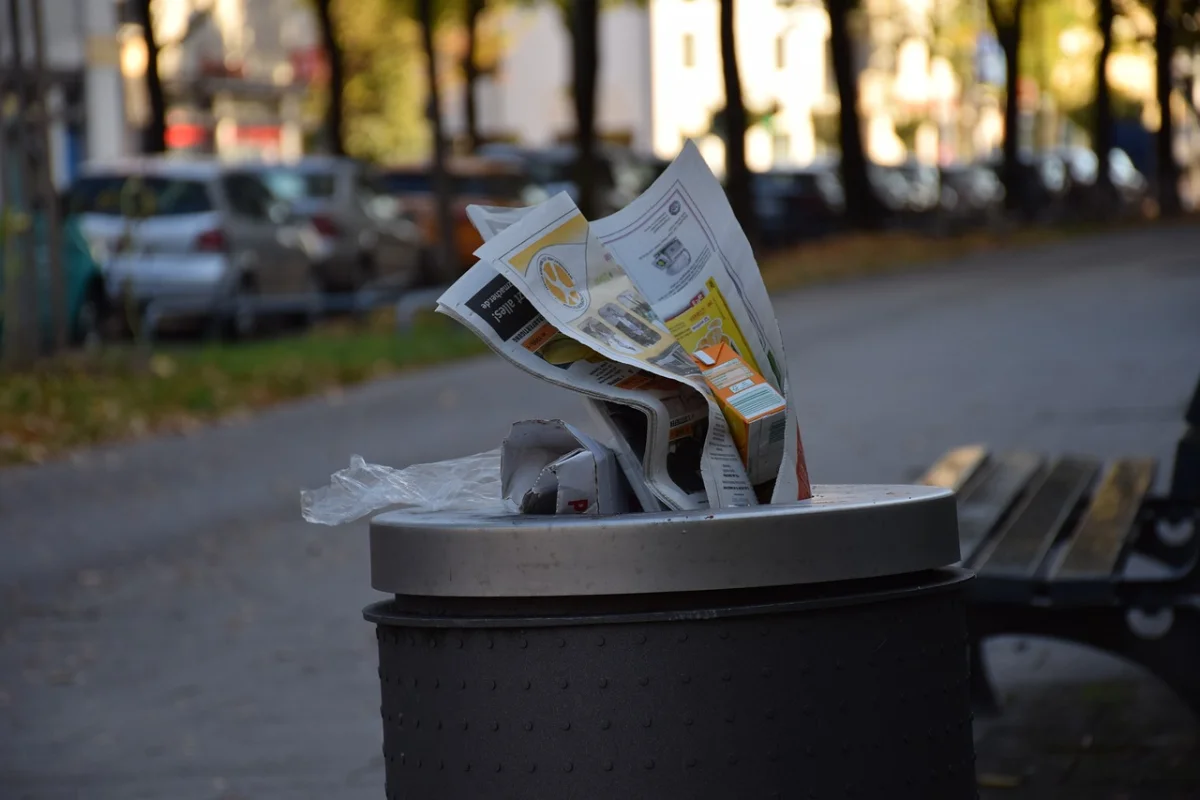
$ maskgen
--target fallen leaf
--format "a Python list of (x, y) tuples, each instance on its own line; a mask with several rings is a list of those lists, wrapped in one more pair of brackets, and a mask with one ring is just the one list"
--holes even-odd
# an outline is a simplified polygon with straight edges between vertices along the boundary
[(1024, 780), (1022, 776), (993, 773), (982, 773), (977, 776), (977, 785), (982, 788), (1001, 789), (1012, 789), (1020, 787)]
[(150, 358), (150, 371), (157, 377), (165, 379), (174, 375), (177, 370), (175, 362), (167, 356), (159, 354)]

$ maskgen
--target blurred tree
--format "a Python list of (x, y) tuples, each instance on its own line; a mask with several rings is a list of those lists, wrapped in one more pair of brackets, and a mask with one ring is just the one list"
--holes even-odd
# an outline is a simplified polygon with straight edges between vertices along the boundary
[(3, 295), (3, 314), (0, 319), (3, 330), (3, 359), (6, 367), (17, 368), (31, 365), (37, 356), (38, 293), (34, 267), (36, 256), (32, 214), (35, 204), (36, 177), (31, 170), (32, 162), (27, 153), (30, 141), (26, 111), (33, 102), (34, 81), (23, 53), (24, 37), (17, 32), (23, 31), (20, 17), (21, 5), (15, 0), (8, 0), (6, 42), (7, 56), (0, 64), (0, 175), (4, 200), (0, 207), (0, 291)]
[(1003, 156), (1001, 174), (1005, 189), (1006, 205), (1010, 211), (1020, 210), (1027, 193), (1022, 185), (1019, 157), (1019, 111), (1018, 98), (1019, 60), (1022, 38), (1022, 18), (1025, 0), (987, 0), (988, 13), (996, 32), (997, 39), (1005, 56), (1005, 94)]
[(846, 221), (850, 227), (860, 229), (876, 229), (882, 225), (884, 209), (871, 184), (862, 137), (856, 71), (854, 65), (854, 44), (850, 29), (850, 15), (854, 0), (825, 0), (830, 22), (830, 47), (833, 72), (839, 97), (838, 136), (841, 153), (840, 172), (844, 190)]
[(142, 133), (142, 151), (146, 153), (162, 153), (166, 151), (166, 100), (158, 65), (159, 46), (153, 24), (152, 0), (134, 0), (134, 12), (142, 30), (146, 48), (147, 59), (145, 73), (145, 78), (148, 102), (148, 121)]
[(586, 218), (592, 218), (598, 209), (596, 155), (597, 136), (596, 125), (596, 103), (599, 67), (599, 0), (557, 0), (571, 39), (572, 49), (572, 99), (575, 113), (576, 159), (575, 177), (579, 195), (579, 207)]
[(1177, 44), (1177, 29), (1181, 11), (1180, 4), (1171, 0), (1153, 0), (1152, 4), (1155, 23), (1154, 45), (1156, 60), (1156, 95), (1160, 111), (1160, 123), (1156, 138), (1156, 163), (1159, 212), (1165, 216), (1177, 216), (1181, 210), (1179, 187), (1179, 168), (1174, 155), (1174, 125), (1171, 100), (1173, 93), (1172, 63)]
[(433, 189), (437, 235), (435, 246), (435, 258), (441, 275), (448, 279), (452, 276), (455, 265), (454, 230), (451, 210), (452, 190), (448, 165), (449, 150), (443, 127), (440, 102), (440, 85), (434, 36), (439, 11), (445, 12), (445, 6), (437, 0), (417, 0), (416, 4), (426, 62), (427, 90), (428, 94), (427, 113), (433, 140), (430, 166)]
[[(644, 5), (648, 0), (552, 0), (559, 9), (571, 41), (572, 51), (572, 84), (571, 93), (575, 115), (576, 158), (575, 179), (579, 193), (579, 207), (589, 219), (599, 208), (596, 161), (598, 136), (596, 129), (596, 99), (600, 66), (599, 51), (599, 15), (602, 8), (609, 8), (633, 2)], [(530, 4), (536, 4), (538, 0), (524, 0)]]
[(479, 19), (485, 8), (485, 0), (465, 0), (464, 21), (466, 41), (462, 64), (464, 83), (463, 89), (465, 137), (468, 151), (473, 153), (483, 142), (479, 131), (478, 110), (476, 92), (477, 81), (480, 75), (480, 66), (478, 60), (478, 33)]
[(30, 7), (33, 37), (34, 65), (34, 90), (36, 98), (33, 140), (28, 152), (34, 153), (40, 211), (45, 223), (46, 250), (49, 279), (53, 350), (58, 351), (66, 350), (69, 342), (68, 305), (67, 289), (61, 250), (58, 245), (61, 234), (58, 199), (53, 176), (51, 132), (51, 112), (47, 100), (46, 37), (42, 2), (35, 0)]
[(314, 0), (322, 43), (328, 64), (328, 96), (325, 117), (325, 144), (331, 154), (340, 156), (346, 154), (344, 126), (344, 103), (345, 73), (342, 47), (338, 36), (331, 4), (333, 0)]
[[(1109, 92), (1110, 118), (1114, 121), (1140, 121), (1145, 109), (1143, 101), (1139, 98), (1128, 94), (1119, 87), (1110, 87)], [(1078, 106), (1066, 109), (1066, 117), (1069, 121), (1083, 130), (1090, 130), (1097, 116), (1095, 98)]]
[(733, 210), (751, 243), (757, 240), (752, 196), (751, 177), (746, 163), (745, 142), (748, 125), (747, 111), (744, 103), (736, 50), (735, 0), (720, 0), (720, 14), (719, 31), (725, 99), (724, 115), (725, 141), (725, 188)]
[(1093, 148), (1099, 161), (1096, 183), (1100, 196), (1106, 203), (1112, 200), (1112, 183), (1110, 171), (1110, 154), (1113, 144), (1113, 118), (1112, 97), (1106, 69), (1113, 46), (1113, 26), (1115, 15), (1114, 0), (1097, 0), (1097, 24), (1101, 37), (1101, 47), (1097, 56), (1095, 78), (1095, 110), (1092, 133)]
[[(426, 80), (422, 64), (421, 30), (411, 3), (400, 0), (335, 0), (332, 5), (333, 20), (343, 54), (343, 133), (345, 150), (350, 156), (377, 161), (411, 160), (428, 154), (430, 145), (428, 121), (425, 114)], [(329, 95), (323, 86), (311, 99), (323, 109)]]

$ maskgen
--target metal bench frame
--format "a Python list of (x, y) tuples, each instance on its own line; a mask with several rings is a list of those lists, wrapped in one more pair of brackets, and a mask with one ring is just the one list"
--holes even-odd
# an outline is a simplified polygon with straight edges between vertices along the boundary
[[(1151, 495), (1155, 466), (1152, 459), (1120, 458), (1103, 465), (1098, 459), (1076, 456), (1049, 458), (1025, 452), (990, 454), (979, 444), (948, 451), (923, 477), (922, 483), (955, 489), (958, 500), (962, 564), (977, 573), (970, 590), (972, 693), (978, 709), (993, 712), (999, 708), (980, 649), (984, 639), (1007, 634), (1042, 636), (1083, 643), (1135, 662), (1163, 680), (1200, 718), (1200, 382), (1184, 417), (1188, 427), (1178, 444), (1169, 490), (1165, 495)], [(1141, 575), (1127, 568), (1136, 555), (1138, 559)]]

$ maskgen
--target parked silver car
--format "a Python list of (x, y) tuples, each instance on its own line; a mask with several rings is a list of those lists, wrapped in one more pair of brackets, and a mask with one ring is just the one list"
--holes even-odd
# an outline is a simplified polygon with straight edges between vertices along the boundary
[(282, 165), (257, 165), (244, 168), (260, 176), (275, 194), (289, 203), (292, 213), (299, 219), (310, 221), (325, 243), (326, 253), (317, 266), (322, 288), (327, 291), (354, 291), (366, 287), (406, 288), (417, 280), (429, 254), (417, 223), (395, 198), (380, 189), (374, 175), (367, 166), (349, 158), (310, 157)]
[(255, 176), (212, 161), (186, 161), (160, 157), (86, 166), (67, 197), (66, 212), (76, 217), (103, 274), (113, 308), (124, 309), (131, 301), (139, 312), (155, 300), (166, 315), (223, 316), (236, 334), (250, 334), (271, 295), (308, 295), (318, 286), (313, 262), (320, 257), (320, 241), (309, 225), (290, 222), (288, 208)]

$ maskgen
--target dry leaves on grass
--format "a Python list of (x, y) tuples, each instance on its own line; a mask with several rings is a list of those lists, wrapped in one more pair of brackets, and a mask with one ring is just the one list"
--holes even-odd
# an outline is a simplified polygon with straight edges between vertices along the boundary
[(136, 438), (153, 433), (190, 433), (209, 421), (309, 395), (337, 391), (341, 388), (417, 366), (480, 353), (486, 348), (474, 336), (444, 320), (425, 321), (401, 335), (384, 328), (378, 317), (359, 324), (335, 323), (300, 336), (234, 345), (197, 345), (148, 354), (133, 347), (111, 348), (91, 355), (74, 354), (50, 360), (24, 372), (0, 374), (0, 464), (38, 463), (65, 451), (106, 441)]

